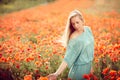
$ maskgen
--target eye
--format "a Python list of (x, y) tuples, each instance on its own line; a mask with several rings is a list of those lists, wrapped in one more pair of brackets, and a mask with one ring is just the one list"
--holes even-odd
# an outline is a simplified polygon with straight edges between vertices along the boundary
[(78, 24), (79, 24), (79, 22), (75, 22)]

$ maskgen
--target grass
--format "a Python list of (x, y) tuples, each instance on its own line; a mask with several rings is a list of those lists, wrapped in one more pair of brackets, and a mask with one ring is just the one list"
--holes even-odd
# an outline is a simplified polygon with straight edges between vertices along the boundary
[(16, 0), (8, 3), (7, 2), (1, 3), (0, 4), (0, 16), (7, 14), (14, 11), (17, 11), (28, 8), (39, 5), (44, 5), (50, 2), (56, 1), (54, 0)]

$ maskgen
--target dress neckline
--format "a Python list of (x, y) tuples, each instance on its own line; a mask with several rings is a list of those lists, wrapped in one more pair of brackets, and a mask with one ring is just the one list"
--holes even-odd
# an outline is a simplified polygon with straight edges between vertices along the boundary
[(73, 40), (76, 39), (81, 36), (86, 32), (85, 27), (84, 25), (84, 31), (80, 34), (74, 38), (68, 40), (71, 41)]

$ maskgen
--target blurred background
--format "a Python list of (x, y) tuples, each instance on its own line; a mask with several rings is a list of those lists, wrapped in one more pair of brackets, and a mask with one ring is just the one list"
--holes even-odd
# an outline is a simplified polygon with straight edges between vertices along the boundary
[[(0, 0), (0, 15), (1, 15), (15, 11), (17, 11), (28, 8), (40, 5), (46, 5), (53, 2), (57, 1), (59, 0)], [(104, 11), (113, 11), (113, 10), (117, 12), (120, 12), (120, 7), (119, 3), (120, 5), (120, 0), (91, 0), (89, 1), (93, 2), (94, 5), (90, 8), (89, 9), (88, 11), (92, 11), (91, 10), (94, 12), (97, 11), (101, 11), (99, 12)], [(73, 0), (69, 0), (71, 1)], [(63, 1), (64, 3), (64, 0)]]
[[(6, 76), (10, 72), (14, 79), (15, 80), (28, 80), (26, 76), (31, 78), (30, 80), (38, 80), (38, 78), (42, 76), (46, 76), (51, 73), (55, 72), (63, 59), (64, 58), (65, 48), (59, 44), (56, 43), (56, 40), (60, 38), (64, 31), (69, 12), (73, 10), (73, 9), (77, 9), (81, 11), (82, 12), (85, 19), (85, 23), (89, 26), (90, 26), (94, 35), (95, 39), (95, 55), (93, 64), (94, 72), (95, 76), (97, 76), (99, 80), (120, 80), (120, 25), (120, 0), (0, 0), (0, 80), (10, 80), (12, 79), (1, 79), (1, 75), (2, 77), (3, 78), (8, 78), (8, 77), (4, 77), (6, 73)], [(64, 73), (59, 76), (58, 80), (67, 80), (68, 68)], [(6, 70), (7, 72), (4, 71)]]
[(33, 7), (39, 5), (44, 5), (54, 1), (56, 0), (0, 0), (0, 15), (1, 15), (15, 11), (17, 11), (28, 8)]

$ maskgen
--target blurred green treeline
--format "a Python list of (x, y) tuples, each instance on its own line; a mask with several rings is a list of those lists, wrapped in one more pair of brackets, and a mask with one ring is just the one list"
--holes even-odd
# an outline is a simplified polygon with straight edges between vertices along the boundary
[(3, 14), (9, 13), (15, 11), (17, 11), (28, 8), (39, 5), (46, 4), (50, 2), (56, 1), (54, 0), (0, 0), (0, 15), (5, 15)]

